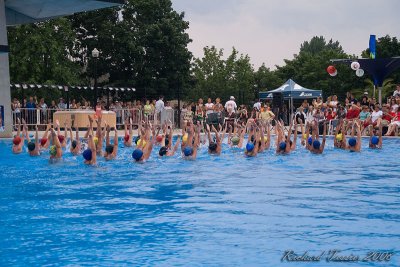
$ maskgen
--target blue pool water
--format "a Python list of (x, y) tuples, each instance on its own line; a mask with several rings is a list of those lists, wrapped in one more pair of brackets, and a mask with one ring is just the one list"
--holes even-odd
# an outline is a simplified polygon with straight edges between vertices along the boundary
[[(368, 150), (366, 138), (361, 153), (351, 153), (334, 149), (330, 138), (325, 153), (321, 155), (312, 155), (300, 147), (289, 156), (276, 156), (272, 149), (254, 158), (245, 158), (241, 152), (225, 148), (221, 157), (209, 156), (203, 147), (196, 161), (183, 161), (179, 156), (162, 160), (157, 157), (158, 149), (146, 164), (133, 163), (130, 156), (132, 149), (120, 148), (118, 160), (110, 162), (100, 160), (97, 167), (83, 165), (82, 156), (75, 157), (66, 152), (62, 163), (48, 164), (48, 153), (34, 159), (26, 154), (16, 155), (11, 154), (11, 141), (0, 141), (0, 266), (201, 266), (400, 266), (400, 179), (399, 164), (400, 140), (385, 139), (383, 150)], [(345, 255), (353, 254), (362, 257), (372, 250), (396, 252), (389, 262), (332, 263), (322, 260), (318, 263), (281, 263), (284, 250), (290, 249), (301, 255), (307, 249), (313, 256), (332, 249), (341, 249)]]

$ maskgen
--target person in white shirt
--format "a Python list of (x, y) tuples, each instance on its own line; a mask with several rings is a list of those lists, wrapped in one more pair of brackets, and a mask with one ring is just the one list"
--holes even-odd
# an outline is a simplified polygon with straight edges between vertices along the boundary
[(156, 113), (162, 112), (164, 109), (165, 108), (163, 100), (163, 96), (160, 96), (158, 101), (156, 103), (155, 107)]
[(231, 96), (229, 102), (228, 100), (225, 104), (225, 108), (229, 114), (231, 114), (236, 111), (237, 107), (237, 106), (234, 100), (235, 100), (234, 96)]
[(400, 84), (397, 84), (396, 89), (393, 94), (394, 97), (399, 96), (400, 96)]
[(369, 118), (364, 122), (364, 126), (365, 128), (368, 126), (372, 124), (375, 127), (379, 127), (382, 119), (383, 113), (380, 109), (380, 107), (377, 103), (377, 105), (375, 105), (374, 110), (371, 114)]
[(206, 115), (208, 115), (214, 112), (214, 104), (212, 103), (212, 99), (210, 98), (208, 98), (208, 102), (205, 105), (206, 111)]
[(261, 103), (259, 99), (257, 99), (253, 106), (253, 108), (258, 109), (256, 110), (260, 112), (261, 110)]

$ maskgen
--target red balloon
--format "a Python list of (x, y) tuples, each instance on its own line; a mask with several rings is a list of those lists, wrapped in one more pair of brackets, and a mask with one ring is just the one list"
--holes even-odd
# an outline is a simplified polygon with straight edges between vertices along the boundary
[(336, 68), (334, 66), (330, 65), (329, 67), (328, 65), (327, 72), (330, 74), (332, 74), (336, 72)]

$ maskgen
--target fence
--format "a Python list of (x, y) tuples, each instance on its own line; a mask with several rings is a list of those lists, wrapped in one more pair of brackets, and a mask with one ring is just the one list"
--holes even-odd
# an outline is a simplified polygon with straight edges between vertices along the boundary
[[(175, 128), (175, 123), (177, 122), (178, 114), (177, 110), (171, 109), (166, 109), (159, 113), (158, 114), (154, 112), (148, 113), (144, 113), (144, 111), (140, 109), (134, 108), (128, 109), (120, 108), (122, 109), (116, 109), (110, 110), (116, 112), (116, 124), (118, 128), (122, 129), (126, 120), (132, 120), (132, 125), (138, 127), (141, 121), (150, 121), (154, 125), (158, 125), (166, 123), (164, 122), (171, 123)], [(49, 123), (53, 123), (53, 116), (55, 112), (60, 111), (60, 109), (38, 109), (20, 108), (13, 111), (12, 110), (13, 124), (14, 129), (18, 123), (17, 122), (18, 119), (24, 119), (26, 123), (30, 128), (36, 125), (45, 127)], [(62, 109), (62, 111), (76, 111), (76, 109)]]

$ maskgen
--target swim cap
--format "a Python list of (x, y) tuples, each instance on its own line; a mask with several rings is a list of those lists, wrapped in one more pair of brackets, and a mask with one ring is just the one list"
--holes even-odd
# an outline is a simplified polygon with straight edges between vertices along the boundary
[(284, 150), (286, 149), (286, 142), (281, 142), (279, 145), (279, 149), (283, 151)]
[(135, 149), (132, 154), (132, 158), (136, 160), (137, 161), (138, 161), (142, 158), (143, 154), (143, 151), (139, 149)]
[(31, 152), (35, 150), (35, 143), (33, 142), (29, 142), (27, 146), (29, 151)]
[(265, 143), (268, 139), (268, 137), (266, 136), (262, 136), (264, 137), (260, 137), (259, 140), (260, 141), (264, 141)]
[(62, 143), (63, 143), (63, 142), (65, 138), (63, 135), (58, 135), (59, 142)]
[(166, 146), (162, 147), (161, 147), (159, 151), (159, 155), (162, 156), (166, 155), (168, 150)]
[(307, 134), (303, 134), (303, 139), (306, 140), (307, 138)]
[(44, 146), (47, 142), (47, 138), (42, 138), (41, 141), (41, 146)]
[(112, 145), (107, 145), (105, 149), (105, 150), (108, 154), (112, 154), (113, 152), (113, 150), (114, 146)]
[(215, 151), (217, 148), (217, 144), (215, 142), (211, 142), (209, 145), (208, 149), (211, 151)]
[(344, 134), (340, 133), (336, 135), (336, 140), (340, 142), (341, 141), (343, 140), (343, 135)]
[(307, 140), (309, 145), (312, 145), (313, 139), (312, 141), (312, 137), (309, 137), (308, 140)]
[(158, 143), (162, 142), (163, 137), (161, 136), (163, 135), (157, 135), (156, 140)]
[(182, 142), (186, 143), (188, 139), (188, 134), (184, 134), (186, 135), (183, 135), (182, 140)]
[[(127, 142), (128, 142), (130, 138), (129, 134), (126, 134), (124, 137), (124, 141)], [(136, 140), (136, 139), (135, 138), (135, 140)]]
[(371, 142), (373, 145), (377, 145), (379, 142), (379, 138), (377, 136), (373, 136), (371, 140)]
[(77, 141), (75, 140), (74, 139), (71, 143), (72, 148), (75, 149), (77, 145)]
[(184, 155), (187, 156), (191, 156), (193, 153), (193, 149), (190, 147), (185, 147), (184, 151)]
[(356, 145), (357, 143), (357, 142), (356, 138), (353, 137), (349, 139), (348, 144), (352, 147)]
[[(140, 135), (138, 135), (135, 139), (134, 141), (136, 145), (137, 145), (137, 144), (140, 139)], [(130, 135), (126, 135), (125, 138), (127, 137), (126, 136), (130, 137), (128, 136)], [(127, 141), (128, 140), (126, 140), (126, 141)]]
[(253, 151), (254, 147), (254, 144), (249, 142), (249, 143), (246, 144), (246, 150), (250, 152)]
[(92, 159), (92, 153), (91, 149), (86, 149), (82, 154), (83, 156), (86, 161), (91, 161)]
[(231, 141), (233, 145), (238, 145), (240, 140), (241, 139), (237, 136), (233, 136), (235, 137), (232, 137)]
[(145, 146), (147, 142), (141, 139), (139, 139), (137, 143), (137, 146), (140, 146), (145, 147)]
[(321, 144), (318, 140), (314, 140), (313, 143), (313, 148), (315, 149), (319, 149)]
[(99, 140), (98, 137), (94, 137), (93, 140), (96, 146), (97, 146)]
[(15, 145), (19, 145), (21, 142), (22, 141), (20, 137), (18, 136), (16, 136), (13, 140), (13, 144)]
[(52, 145), (50, 148), (50, 155), (52, 156), (56, 156), (57, 152), (57, 149), (55, 145)]

